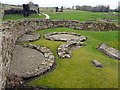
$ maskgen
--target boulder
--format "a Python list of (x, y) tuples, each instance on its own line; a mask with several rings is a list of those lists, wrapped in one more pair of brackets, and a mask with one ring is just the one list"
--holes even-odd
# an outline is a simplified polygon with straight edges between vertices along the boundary
[(102, 68), (103, 66), (99, 61), (95, 60), (93, 60), (92, 63), (98, 68)]
[(120, 51), (112, 47), (111, 47), (104, 43), (101, 44), (101, 45), (97, 47), (97, 49), (110, 57), (114, 59), (116, 59), (120, 60), (120, 56), (119, 58), (120, 54)]

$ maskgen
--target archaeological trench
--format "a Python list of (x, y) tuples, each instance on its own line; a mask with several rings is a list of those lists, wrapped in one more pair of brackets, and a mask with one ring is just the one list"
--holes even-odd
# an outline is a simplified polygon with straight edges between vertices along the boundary
[[(29, 44), (15, 45), (19, 42), (34, 41), (40, 39), (40, 35), (32, 33), (30, 33), (36, 30), (41, 30), (51, 28), (55, 28), (62, 27), (71, 28), (77, 30), (83, 30), (96, 31), (100, 31), (119, 30), (119, 27), (112, 23), (91, 22), (83, 22), (72, 20), (74, 21), (68, 20), (51, 20), (31, 19), (23, 19), (25, 20), (12, 21), (4, 22), (2, 23), (2, 27), (0, 27), (1, 30), (0, 35), (0, 78), (0, 88), (1, 90), (5, 88), (6, 83), (8, 75), (16, 72), (17, 74), (21, 75), (23, 79), (28, 79), (28, 78), (40, 75), (52, 69), (55, 64), (55, 58), (51, 51), (48, 47), (41, 46), (37, 46), (32, 44)], [(49, 33), (45, 35), (44, 36), (45, 39), (49, 40), (62, 41), (66, 42), (66, 44), (60, 45), (58, 48), (57, 52), (59, 57), (62, 58), (69, 58), (71, 57), (71, 53), (70, 51), (72, 46), (81, 46), (79, 47), (85, 46), (82, 42), (86, 41), (87, 39), (87, 37), (86, 36), (82, 36), (78, 34), (72, 33), (60, 32), (62, 33), (57, 33), (53, 32), (55, 33)], [(36, 56), (32, 57), (27, 57), (28, 58), (36, 58), (36, 60), (30, 62), (34, 62), (38, 61), (40, 62), (36, 63), (36, 66), (35, 66), (30, 63), (29, 62), (29, 66), (25, 65), (25, 63), (23, 63), (23, 66), (26, 67), (25, 71), (19, 70), (19, 68), (13, 64), (15, 66), (11, 66), (12, 60), (16, 60), (16, 57), (15, 59), (11, 59), (13, 58), (13, 54), (17, 52), (21, 55), (27, 53), (28, 51), (27, 52), (28, 48), (31, 52), (30, 54), (36, 54)], [(120, 51), (117, 51), (113, 48), (109, 48), (108, 46), (104, 46), (107, 44), (102, 44), (102, 46), (99, 46), (97, 49), (101, 51), (107, 55), (111, 57), (116, 59), (120, 59), (118, 56), (119, 52)], [(55, 36), (59, 34), (69, 34), (68, 38), (70, 38), (72, 34), (73, 36), (72, 40), (67, 40), (64, 38), (60, 39), (60, 36)], [(22, 80), (20, 77), (20, 79), (15, 75), (17, 79)], [(28, 60), (25, 56), (23, 59)], [(77, 39), (73, 39), (77, 37), (75, 36), (79, 37)], [(24, 51), (26, 52), (22, 53), (20, 53)], [(35, 67), (33, 68), (31, 70), (31, 67)], [(38, 58), (42, 58), (39, 60), (38, 59)], [(19, 65), (19, 67), (22, 67), (22, 66)], [(19, 72), (16, 71), (18, 70)], [(24, 40), (23, 38), (24, 36)], [(17, 51), (16, 49), (17, 47)], [(106, 49), (107, 47), (107, 51)]]

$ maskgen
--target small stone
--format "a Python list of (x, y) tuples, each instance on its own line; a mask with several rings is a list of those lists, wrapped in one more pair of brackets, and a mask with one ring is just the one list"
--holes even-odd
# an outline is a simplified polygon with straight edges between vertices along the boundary
[(92, 61), (92, 62), (96, 67), (101, 68), (103, 67), (101, 63), (99, 61), (95, 60)]

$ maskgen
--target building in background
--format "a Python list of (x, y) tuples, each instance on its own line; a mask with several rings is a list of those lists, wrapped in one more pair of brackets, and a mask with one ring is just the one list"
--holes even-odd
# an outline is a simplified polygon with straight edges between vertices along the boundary
[(29, 4), (30, 10), (36, 11), (38, 15), (39, 11), (39, 5), (37, 4), (35, 4), (32, 2), (27, 3)]
[(28, 17), (30, 14), (30, 9), (29, 4), (23, 4), (23, 15), (24, 17)]
[[(20, 6), (17, 5), (15, 6), (11, 5), (12, 7), (8, 9), (5, 9), (4, 11), (4, 15), (9, 14), (24, 14), (22, 15), (26, 17), (32, 14), (38, 14), (39, 12), (39, 5), (35, 4), (31, 2), (27, 4), (23, 4), (22, 6), (19, 7), (21, 8), (17, 8)], [(10, 6), (10, 5), (9, 4), (9, 6)]]

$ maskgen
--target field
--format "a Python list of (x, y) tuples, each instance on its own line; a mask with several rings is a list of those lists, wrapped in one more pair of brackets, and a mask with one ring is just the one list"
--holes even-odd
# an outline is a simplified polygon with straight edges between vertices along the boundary
[[(103, 19), (112, 19), (114, 23), (118, 24), (118, 18), (117, 13), (113, 14), (112, 12), (108, 13), (94, 12), (81, 11), (75, 10), (66, 10), (63, 12), (56, 12), (58, 13), (54, 12), (54, 9), (43, 9), (45, 10), (42, 9), (41, 11), (48, 11), (44, 13), (47, 13), (50, 17), (50, 19), (57, 20), (73, 20), (86, 21), (90, 21), (88, 20), (95, 21), (101, 21)], [(4, 21), (21, 19), (25, 18), (21, 15), (6, 15), (3, 20)], [(40, 15), (32, 15), (29, 17), (27, 18), (45, 18), (45, 16), (44, 15), (38, 16)]]
[[(74, 32), (85, 36), (88, 38), (87, 41), (85, 41), (86, 46), (73, 51), (72, 52), (72, 57), (69, 59), (62, 59), (58, 58), (56, 50), (57, 50), (58, 46), (66, 42), (64, 42), (52, 41), (46, 40), (43, 38), (39, 39), (38, 41), (32, 42), (31, 43), (42, 46), (46, 46), (50, 48), (52, 51), (54, 55), (56, 60), (57, 66), (54, 70), (48, 73), (29, 82), (28, 81), (28, 85), (33, 86), (43, 86), (51, 88), (117, 88), (118, 86), (118, 65), (119, 61), (110, 58), (104, 54), (100, 52), (96, 49), (97, 46), (104, 42), (113, 47), (117, 49), (118, 49), (118, 42), (120, 42), (120, 40), (118, 40), (118, 31), (111, 31), (97, 32), (93, 32), (81, 30), (81, 31), (65, 28), (53, 28), (55, 29), (38, 30), (37, 32), (41, 34), (42, 36), (47, 33), (52, 32)], [(114, 23), (118, 24), (117, 23), (117, 19), (118, 17), (109, 13), (97, 13), (93, 12), (66, 10), (68, 11), (62, 12), (64, 13), (46, 12), (46, 13), (50, 15), (51, 19), (58, 20), (75, 20), (84, 21), (93, 20), (98, 21), (101, 19), (107, 18), (111, 19), (116, 20)], [(9, 16), (5, 16), (3, 21), (10, 20), (24, 19), (22, 18), (24, 17), (17, 15), (7, 15)], [(103, 65), (103, 68), (96, 68), (92, 63), (91, 64), (92, 60), (96, 60), (100, 61)], [(40, 16), (35, 15), (29, 17), (36, 18), (44, 18), (44, 16), (38, 17)]]
[(64, 11), (64, 13), (58, 12), (59, 13), (49, 12), (48, 13), (51, 17), (51, 19), (58, 19), (62, 20), (60, 19), (65, 20), (70, 20), (68, 19), (73, 20), (85, 21), (88, 20), (95, 20), (107, 18), (116, 19), (118, 18), (115, 16), (113, 16), (109, 13), (94, 12), (81, 11), (77, 10), (76, 11), (72, 10), (71, 10), (66, 10), (68, 11)]

